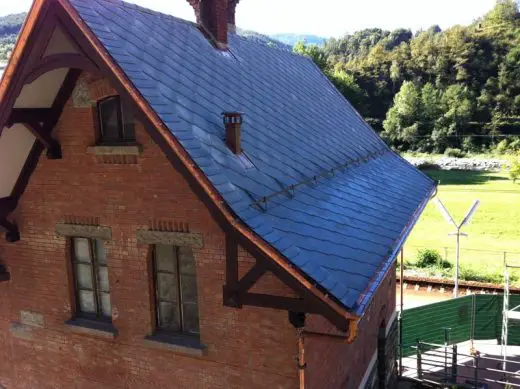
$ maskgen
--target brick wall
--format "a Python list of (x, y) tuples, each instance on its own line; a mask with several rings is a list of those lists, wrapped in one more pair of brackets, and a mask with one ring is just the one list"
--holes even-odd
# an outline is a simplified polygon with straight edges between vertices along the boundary
[[(0, 285), (0, 384), (8, 389), (71, 388), (81, 389), (150, 388), (266, 388), (281, 389), (297, 387), (296, 354), (296, 336), (285, 312), (248, 307), (238, 310), (222, 306), (225, 262), (224, 235), (203, 204), (194, 194), (180, 174), (176, 172), (138, 122), (136, 126), (137, 141), (143, 146), (143, 154), (130, 164), (108, 164), (86, 151), (95, 142), (92, 108), (73, 106), (71, 98), (54, 133), (63, 147), (63, 159), (54, 161), (42, 156), (14, 215), (21, 232), (22, 240), (12, 245), (0, 239), (0, 257), (11, 273), (11, 281)], [(197, 269), (201, 340), (208, 348), (207, 356), (193, 357), (167, 350), (151, 348), (143, 339), (152, 329), (153, 314), (150, 308), (149, 276), (148, 271), (149, 247), (136, 242), (136, 230), (149, 228), (154, 221), (181, 225), (204, 236), (204, 248), (194, 250)], [(120, 334), (113, 340), (74, 333), (65, 321), (71, 318), (71, 302), (67, 268), (66, 239), (55, 235), (55, 223), (75, 218), (95, 220), (112, 228), (112, 240), (106, 243), (109, 266), (113, 323)], [(107, 83), (84, 76), (91, 96), (98, 97), (113, 93)], [(272, 277), (267, 277), (257, 289), (287, 296), (290, 291)], [(242, 249), (240, 253), (242, 273), (254, 262)]]
[[(306, 389), (343, 389), (358, 388), (377, 348), (377, 340), (379, 329), (382, 324), (386, 327), (393, 316), (395, 311), (396, 286), (395, 267), (392, 267), (377, 292), (359, 325), (358, 337), (351, 345), (324, 341), (323, 339), (310, 338), (306, 340), (306, 360), (307, 364), (306, 379)], [(323, 332), (334, 333), (334, 328), (321, 317), (311, 316), (307, 322), (309, 329)]]

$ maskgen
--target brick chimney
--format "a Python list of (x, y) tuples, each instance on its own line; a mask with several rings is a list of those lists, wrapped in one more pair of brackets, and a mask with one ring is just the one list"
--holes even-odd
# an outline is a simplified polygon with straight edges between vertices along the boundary
[(231, 151), (236, 155), (240, 155), (242, 151), (241, 142), (241, 126), (243, 122), (243, 114), (240, 112), (231, 112), (222, 112), (225, 129), (225, 134), (226, 142)]
[(226, 50), (228, 41), (228, 32), (235, 32), (235, 12), (237, 4), (241, 0), (187, 0), (190, 5), (194, 8), (197, 21), (203, 31), (218, 49)]

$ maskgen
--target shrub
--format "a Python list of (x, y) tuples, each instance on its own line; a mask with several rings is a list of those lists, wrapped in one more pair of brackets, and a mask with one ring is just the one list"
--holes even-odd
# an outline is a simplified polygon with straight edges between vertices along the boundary
[(436, 170), (440, 169), (440, 166), (432, 160), (425, 160), (416, 164), (416, 167), (421, 170)]
[(509, 150), (512, 152), (520, 152), (520, 139), (516, 139), (510, 143), (509, 146)]
[(506, 153), (507, 152), (509, 147), (509, 143), (508, 139), (504, 139), (498, 143), (495, 147), (494, 150), (496, 153), (501, 155)]
[(424, 268), (436, 266), (445, 262), (442, 258), (440, 253), (436, 250), (432, 249), (422, 249), (418, 251), (416, 266), (420, 268)]
[(494, 149), (495, 153), (502, 155), (507, 154), (514, 154), (520, 151), (520, 139), (516, 139), (512, 141), (508, 139), (504, 139), (497, 144)]
[(475, 138), (471, 136), (467, 136), (469, 137), (464, 138), (462, 145), (462, 149), (467, 152), (474, 153), (478, 153), (482, 150), (481, 149)]
[(459, 279), (467, 281), (471, 281), (487, 283), (499, 284), (503, 283), (503, 276), (500, 272), (490, 273), (479, 271), (471, 267), (461, 266), (459, 272)]
[(447, 148), (444, 153), (446, 156), (454, 158), (464, 158), (466, 155), (466, 153), (461, 150), (457, 148)]
[(514, 184), (516, 181), (520, 179), (520, 157), (516, 159), (515, 159), (511, 162), (511, 166), (509, 170), (509, 175)]

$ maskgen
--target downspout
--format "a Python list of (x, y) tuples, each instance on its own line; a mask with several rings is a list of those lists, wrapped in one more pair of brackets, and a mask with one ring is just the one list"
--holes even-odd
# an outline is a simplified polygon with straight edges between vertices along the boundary
[(299, 384), (299, 389), (305, 389), (305, 373), (307, 366), (305, 359), (305, 339), (306, 337), (337, 342), (345, 344), (350, 344), (357, 338), (358, 326), (358, 320), (349, 320), (349, 329), (348, 334), (334, 334), (318, 332), (307, 330), (305, 330), (305, 321), (306, 317), (305, 313), (289, 312), (289, 320), (296, 330), (298, 349), (297, 363)]
[(289, 319), (290, 323), (294, 326), (296, 330), (298, 347), (297, 364), (298, 371), (299, 389), (305, 389), (305, 372), (306, 368), (305, 357), (305, 340), (304, 333), (305, 321), (306, 317), (305, 313), (299, 312), (293, 312), (289, 311)]
[(299, 389), (305, 389), (305, 371), (306, 367), (305, 358), (305, 343), (304, 332), (303, 328), (297, 328), (298, 346), (298, 356), (297, 360), (298, 364), (299, 386)]

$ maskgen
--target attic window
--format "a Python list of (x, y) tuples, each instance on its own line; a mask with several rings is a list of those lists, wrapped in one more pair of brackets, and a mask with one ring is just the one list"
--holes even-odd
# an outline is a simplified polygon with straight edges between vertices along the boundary
[(97, 107), (100, 137), (100, 143), (106, 145), (122, 144), (135, 142), (135, 132), (133, 120), (133, 116), (130, 109), (122, 104), (119, 96), (112, 96), (98, 102)]

